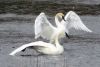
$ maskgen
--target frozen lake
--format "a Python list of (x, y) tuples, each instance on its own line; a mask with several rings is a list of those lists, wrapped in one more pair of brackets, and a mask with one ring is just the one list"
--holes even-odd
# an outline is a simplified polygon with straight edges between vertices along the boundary
[[(25, 52), (21, 52), (17, 54), (17, 55), (13, 57), (8, 55), (9, 53), (18, 47), (24, 44), (29, 43), (37, 40), (34, 39), (34, 22), (35, 16), (29, 15), (17, 15), (17, 16), (13, 14), (9, 14), (7, 15), (0, 15), (0, 66), (3, 67), (52, 67), (50, 66), (55, 67), (100, 67), (100, 29), (100, 16), (81, 16), (81, 18), (86, 26), (92, 30), (93, 32), (94, 33), (89, 33), (81, 31), (75, 31), (71, 30), (70, 35), (71, 38), (70, 39), (64, 38), (61, 40), (61, 44), (64, 46), (65, 50), (63, 54), (62, 55), (54, 56), (50, 56), (44, 55), (38, 56), (38, 52), (37, 54), (33, 49), (26, 49), (26, 51)], [(53, 22), (54, 19), (55, 18), (48, 17), (51, 22)], [(53, 24), (55, 23), (51, 23)], [(40, 38), (39, 40), (41, 40)]]

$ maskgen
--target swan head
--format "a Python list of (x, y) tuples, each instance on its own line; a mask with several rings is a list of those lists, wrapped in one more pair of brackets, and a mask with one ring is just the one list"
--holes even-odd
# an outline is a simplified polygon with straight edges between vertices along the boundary
[(55, 17), (61, 22), (63, 19), (65, 22), (64, 15), (63, 13), (57, 13)]

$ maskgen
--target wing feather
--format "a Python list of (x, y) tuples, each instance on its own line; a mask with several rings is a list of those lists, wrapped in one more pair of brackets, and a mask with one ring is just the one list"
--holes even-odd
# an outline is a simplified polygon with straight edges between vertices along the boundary
[(88, 32), (93, 32), (88, 28), (86, 27), (80, 18), (75, 12), (71, 11), (70, 11), (66, 14), (65, 19), (67, 22), (66, 26), (67, 25), (66, 27), (69, 29), (73, 28), (77, 30), (82, 30)]
[(38, 15), (35, 21), (35, 27), (34, 25), (35, 29), (35, 38), (37, 38), (41, 36), (44, 38), (48, 39), (48, 41), (51, 37), (54, 31), (55, 27), (52, 25), (51, 24), (48, 20), (45, 14), (46, 13), (41, 12), (43, 13), (40, 13), (39, 17)]
[(49, 47), (53, 45), (40, 41), (36, 41), (38, 42), (34, 42), (27, 44), (25, 44), (11, 52), (12, 53), (8, 54), (13, 56), (17, 53), (23, 50), (28, 47), (32, 46), (43, 47)]

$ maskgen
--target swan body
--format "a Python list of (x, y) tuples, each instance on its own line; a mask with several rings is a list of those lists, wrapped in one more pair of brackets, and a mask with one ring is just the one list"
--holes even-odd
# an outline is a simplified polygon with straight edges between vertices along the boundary
[(55, 27), (48, 21), (46, 16), (45, 13), (41, 12), (43, 13), (39, 13), (41, 14), (36, 18), (35, 23), (35, 27), (34, 25), (35, 29), (34, 27), (35, 31), (35, 39), (36, 39), (41, 36), (46, 39), (50, 40), (50, 44), (51, 42), (52, 44), (55, 37), (59, 32), (61, 34), (57, 37), (59, 38), (63, 37), (61, 36), (65, 34), (64, 31), (65, 31), (65, 27), (62, 25), (58, 25), (60, 26)]
[(16, 49), (9, 54), (10, 55), (14, 56), (15, 54), (25, 49), (26, 48), (32, 46), (37, 48), (35, 50), (39, 52), (40, 53), (50, 55), (55, 55), (63, 53), (64, 49), (62, 45), (59, 44), (58, 40), (58, 36), (56, 36), (54, 44), (48, 43), (42, 41), (38, 41), (27, 44), (23, 45), (20, 47)]
[(91, 30), (84, 25), (80, 18), (75, 12), (71, 11), (69, 11), (65, 16), (65, 18), (63, 13), (57, 13), (55, 17), (55, 19), (56, 27), (55, 27), (48, 21), (46, 16), (45, 13), (41, 12), (43, 13), (40, 13), (39, 17), (38, 15), (35, 21), (35, 27), (34, 25), (35, 29), (35, 38), (37, 38), (41, 36), (46, 39), (50, 40), (50, 43), (47, 43), (42, 41), (38, 41), (23, 45), (20, 47), (16, 49), (12, 52), (8, 55), (10, 55), (14, 56), (15, 54), (25, 49), (26, 48), (32, 46), (37, 48), (35, 50), (43, 54), (45, 54), (54, 55), (63, 53), (64, 49), (62, 45), (60, 45), (58, 39), (62, 37), (64, 37), (66, 31), (67, 35), (68, 34), (70, 29), (73, 28), (77, 30), (82, 30), (88, 32), (92, 32)]
[(40, 13), (39, 17), (38, 15), (35, 21), (35, 27), (34, 25), (35, 29), (34, 27), (35, 31), (35, 39), (36, 39), (41, 36), (42, 37), (48, 40), (50, 40), (50, 43), (53, 43), (53, 41), (57, 33), (61, 33), (60, 34), (58, 37), (60, 38), (65, 36), (65, 34), (66, 32), (68, 37), (69, 31), (72, 27), (73, 28), (77, 30), (82, 30), (88, 32), (93, 32), (88, 28), (86, 27), (80, 18), (75, 12), (71, 11), (69, 11), (65, 16), (65, 18), (63, 13), (57, 13), (55, 17), (55, 19), (56, 27), (53, 26), (48, 20), (45, 14), (46, 13), (41, 12), (43, 13)]
[[(41, 12), (43, 13), (40, 13), (39, 17), (38, 15), (35, 21), (34, 30), (35, 28), (35, 39), (36, 39), (41, 36), (44, 38), (49, 39), (52, 34), (56, 29), (55, 27), (50, 24), (45, 15), (45, 13)], [(48, 33), (49, 34), (46, 33), (47, 31)]]

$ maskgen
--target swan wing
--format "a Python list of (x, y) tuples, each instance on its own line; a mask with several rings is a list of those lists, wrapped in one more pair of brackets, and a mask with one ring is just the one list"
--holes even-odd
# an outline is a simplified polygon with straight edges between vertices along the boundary
[(16, 49), (9, 54), (10, 55), (14, 56), (15, 54), (23, 50), (28, 47), (32, 46), (45, 47), (45, 48), (48, 47), (53, 46), (51, 44), (40, 41), (36, 41), (38, 42), (34, 42), (27, 44), (25, 44)]
[(82, 30), (88, 32), (92, 32), (90, 29), (86, 27), (78, 15), (74, 12), (73, 11), (69, 11), (66, 15), (65, 18), (66, 22), (66, 26), (68, 30), (69, 29), (73, 28), (77, 30)]
[(34, 25), (35, 29), (34, 27), (35, 31), (35, 39), (36, 39), (41, 36), (44, 38), (49, 40), (51, 38), (52, 34), (54, 31), (55, 27), (52, 25), (51, 24), (48, 20), (45, 14), (46, 13), (41, 12), (39, 16), (38, 15), (35, 21), (35, 27)]

